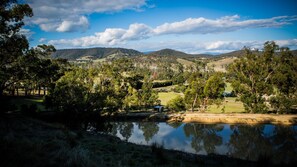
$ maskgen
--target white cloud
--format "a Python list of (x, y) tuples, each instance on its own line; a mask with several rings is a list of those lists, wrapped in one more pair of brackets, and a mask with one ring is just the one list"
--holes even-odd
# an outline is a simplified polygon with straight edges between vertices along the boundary
[[(138, 23), (131, 24), (128, 29), (118, 28), (108, 28), (104, 31), (95, 33), (95, 35), (89, 36), (73, 39), (69, 39), (51, 40), (49, 44), (58, 45), (66, 45), (70, 47), (88, 47), (102, 45), (106, 45), (110, 46), (117, 45), (125, 43), (129, 41), (145, 39), (156, 36), (164, 35), (169, 34), (199, 34), (220, 33), (234, 31), (242, 29), (252, 28), (269, 27), (278, 27), (289, 24), (292, 24), (292, 22), (297, 21), (297, 16), (282, 16), (265, 19), (251, 20), (237, 20), (240, 18), (237, 14), (233, 16), (228, 16), (222, 17), (218, 19), (213, 20), (204, 18), (189, 18), (183, 21), (170, 23), (165, 23), (155, 28), (152, 28), (147, 25)], [(213, 50), (219, 47), (223, 47), (229, 50), (231, 50), (240, 46), (245, 45), (239, 42), (234, 43), (227, 43), (218, 41), (207, 46), (206, 50)], [(80, 27), (85, 24), (85, 19), (80, 19), (83, 20), (76, 23), (70, 22), (62, 23), (57, 30), (60, 31), (70, 31), (71, 28)]]
[(84, 47), (102, 45), (108, 45), (110, 46), (120, 44), (126, 41), (145, 39), (151, 36), (152, 30), (152, 29), (144, 24), (140, 24), (137, 23), (130, 25), (128, 29), (114, 28), (109, 28), (107, 29), (103, 32), (99, 32), (92, 36), (88, 36), (80, 38), (68, 40), (63, 39), (59, 40), (53, 40), (49, 41), (50, 44), (57, 45), (63, 45), (74, 46), (79, 47), (80, 46)]
[(66, 20), (63, 21), (56, 30), (59, 32), (69, 32), (76, 31), (80, 29), (84, 30), (83, 31), (87, 30), (88, 26), (89, 28), (89, 23), (87, 18), (85, 16), (81, 16), (78, 21)]
[(157, 34), (182, 34), (186, 33), (201, 34), (218, 33), (235, 31), (237, 30), (250, 28), (271, 27), (280, 27), (289, 24), (294, 21), (297, 21), (297, 16), (284, 16), (274, 17), (266, 19), (257, 19), (245, 20), (241, 21), (239, 15), (232, 16), (225, 16), (215, 20), (203, 18), (204, 17), (196, 18), (189, 18), (185, 20), (178, 22), (169, 23), (165, 23), (155, 28), (154, 31)]
[(47, 39), (45, 38), (41, 38), (37, 41), (39, 41), (39, 43), (43, 43), (47, 41)]
[(115, 12), (128, 9), (131, 10), (140, 10), (142, 6), (146, 6), (146, 0), (45, 0), (47, 1), (39, 0), (24, 0), (33, 8), (34, 16), (26, 21), (28, 22), (39, 25), (42, 30), (47, 31), (57, 31), (61, 32), (76, 31), (85, 31), (89, 27), (89, 23), (86, 16), (93, 13), (111, 12)]

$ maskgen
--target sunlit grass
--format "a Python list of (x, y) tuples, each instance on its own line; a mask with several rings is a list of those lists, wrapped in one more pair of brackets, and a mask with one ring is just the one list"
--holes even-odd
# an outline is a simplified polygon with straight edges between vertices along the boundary
[(237, 99), (234, 97), (227, 97), (220, 106), (218, 106), (214, 104), (209, 106), (207, 110), (208, 113), (242, 113), (244, 112), (244, 108), (242, 102), (238, 101), (234, 101)]
[(232, 89), (231, 83), (227, 82), (226, 84), (225, 91), (228, 92), (232, 92), (233, 88)]
[(159, 92), (158, 94), (159, 98), (157, 98), (161, 101), (161, 105), (167, 105), (168, 101), (170, 101), (170, 100), (175, 98), (179, 95), (183, 95), (181, 93), (171, 92)]

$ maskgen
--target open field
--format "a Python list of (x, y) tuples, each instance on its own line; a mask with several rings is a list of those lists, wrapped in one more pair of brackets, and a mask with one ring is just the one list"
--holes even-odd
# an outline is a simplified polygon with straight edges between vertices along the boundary
[(180, 96), (184, 95), (182, 93), (168, 92), (159, 92), (158, 95), (159, 97), (157, 98), (161, 101), (161, 105), (165, 105), (166, 106), (169, 100), (170, 101), (172, 99), (176, 98), (178, 95), (182, 95)]
[(206, 65), (209, 67), (213, 67), (215, 71), (224, 72), (226, 72), (226, 66), (230, 64), (235, 60), (238, 58), (235, 57), (229, 57), (219, 60), (211, 62)]
[(209, 106), (207, 110), (207, 113), (243, 113), (244, 111), (244, 107), (242, 102), (238, 101), (237, 102), (235, 97), (227, 97), (222, 103), (220, 106), (218, 106), (214, 104)]
[(194, 62), (183, 59), (179, 58), (177, 58), (177, 62), (178, 62), (185, 66), (190, 66), (196, 64)]

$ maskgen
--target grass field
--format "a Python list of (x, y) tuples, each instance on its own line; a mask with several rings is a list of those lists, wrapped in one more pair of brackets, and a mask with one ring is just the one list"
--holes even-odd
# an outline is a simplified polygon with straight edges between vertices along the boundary
[(158, 94), (159, 98), (157, 99), (161, 100), (161, 105), (167, 105), (168, 101), (170, 101), (170, 100), (175, 98), (179, 95), (183, 96), (182, 95), (181, 93), (169, 92), (159, 92)]
[(207, 66), (212, 67), (214, 67), (214, 70), (217, 71), (222, 72), (226, 72), (226, 66), (230, 64), (235, 60), (238, 58), (231, 57), (227, 57), (229, 58), (220, 59), (222, 60), (213, 61), (207, 64)]
[(232, 89), (231, 83), (227, 82), (226, 84), (225, 91), (228, 92), (232, 92), (233, 88)]
[[(215, 104), (208, 107), (207, 112), (208, 113), (242, 113), (244, 112), (244, 108), (242, 102), (238, 101), (235, 101), (236, 98), (234, 97), (227, 97), (223, 103), (219, 106), (215, 105)], [(225, 106), (225, 111), (223, 111), (223, 109)]]
[(183, 59), (179, 58), (178, 57), (177, 61), (182, 64), (186, 66), (190, 66), (196, 64), (194, 62)]

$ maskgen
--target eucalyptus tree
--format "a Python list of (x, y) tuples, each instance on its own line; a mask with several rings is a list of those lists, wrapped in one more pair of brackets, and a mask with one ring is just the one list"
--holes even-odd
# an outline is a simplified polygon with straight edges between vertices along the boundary
[(26, 17), (32, 17), (33, 15), (32, 10), (28, 4), (18, 4), (16, 0), (1, 0), (0, 5), (0, 96), (3, 95), (4, 89), (14, 83), (9, 80), (15, 75), (10, 71), (14, 69), (17, 64), (18, 59), (28, 50), (29, 46), (28, 41), (24, 35), (20, 32), (22, 27), (24, 24), (23, 19)]
[(233, 88), (243, 103), (246, 111), (256, 113), (264, 113), (268, 111), (268, 102), (264, 97), (273, 95), (270, 101), (273, 107), (279, 111), (288, 110), (296, 103), (296, 81), (297, 83), (296, 57), (292, 56), (288, 49), (281, 48), (273, 42), (265, 42), (263, 51), (253, 51), (247, 48), (245, 50), (246, 52), (244, 56), (236, 60), (233, 64), (229, 66), (229, 72)]
[(205, 79), (201, 73), (197, 72), (192, 74), (188, 80), (189, 82), (188, 88), (185, 91), (185, 101), (187, 108), (188, 108), (193, 112), (195, 108), (198, 108), (203, 112), (207, 110), (207, 106), (217, 100), (221, 98), (224, 91), (225, 85), (224, 81), (223, 80), (223, 75), (220, 73), (215, 73), (207, 79)]

